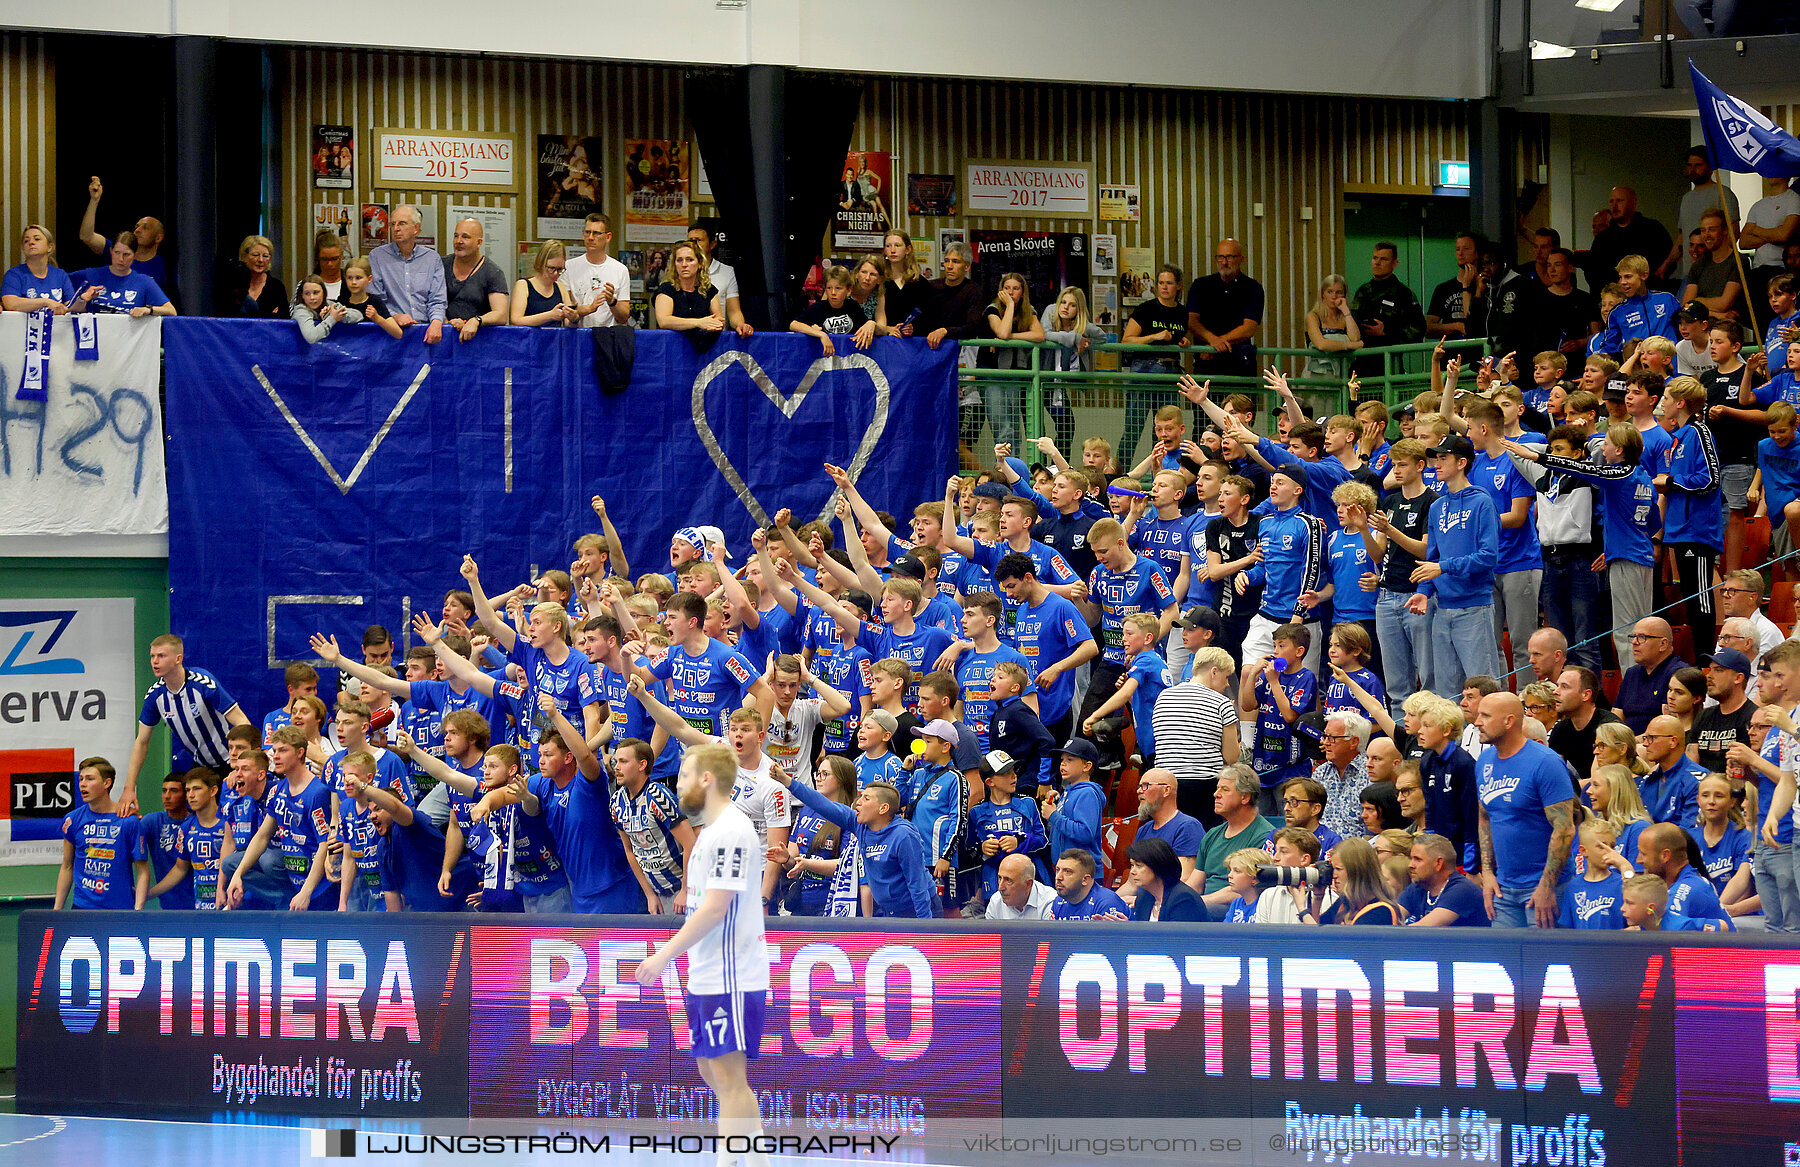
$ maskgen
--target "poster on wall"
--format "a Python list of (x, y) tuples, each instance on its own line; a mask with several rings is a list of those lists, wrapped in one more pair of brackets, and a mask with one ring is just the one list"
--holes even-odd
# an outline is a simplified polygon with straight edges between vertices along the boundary
[(907, 200), (908, 212), (913, 215), (929, 217), (945, 217), (958, 215), (958, 194), (956, 176), (952, 174), (922, 174), (914, 173), (907, 176)]
[(847, 154), (844, 169), (835, 194), (831, 243), (833, 249), (876, 250), (881, 247), (884, 234), (891, 225), (890, 206), (891, 155), (887, 152), (852, 151)]
[(915, 239), (912, 244), (915, 259), (919, 272), (919, 278), (928, 280), (937, 278), (941, 273), (939, 269), (939, 254), (936, 242), (930, 239)]
[(1045, 218), (1087, 218), (1093, 215), (1091, 167), (1085, 164), (973, 159), (963, 164), (966, 187), (965, 214)]
[(997, 293), (1003, 275), (1015, 272), (1024, 275), (1035, 312), (1054, 301), (1065, 286), (1086, 287), (1090, 281), (1090, 246), (1087, 234), (1016, 231), (977, 230), (971, 234), (975, 260), (972, 276), (990, 300)]
[(536, 174), (536, 213), (535, 234), (542, 240), (581, 240), (581, 224), (588, 216), (604, 209), (605, 192), (600, 179), (606, 145), (597, 137), (582, 137), (573, 133), (539, 133)]
[(446, 190), (481, 193), (516, 193), (520, 182), (517, 141), (513, 135), (472, 131), (445, 132), (389, 128), (371, 130), (377, 148), (375, 187), (394, 190)]
[(473, 219), (482, 225), (482, 251), (504, 271), (509, 294), (516, 277), (514, 263), (514, 240), (516, 236), (513, 208), (451, 203), (446, 207), (446, 221), (453, 237), (455, 225), (465, 219)]
[(1117, 281), (1111, 280), (1095, 280), (1092, 286), (1092, 294), (1090, 304), (1090, 315), (1093, 322), (1108, 330), (1117, 331), (1121, 326)]
[(539, 134), (536, 139), (536, 211), (535, 234), (542, 239), (580, 240), (585, 216), (603, 210), (602, 170), (604, 145), (600, 138), (588, 136)]
[(383, 203), (360, 203), (359, 254), (366, 254), (375, 247), (388, 241), (389, 236), (388, 223), (390, 211), (389, 204)]
[(320, 232), (329, 231), (337, 235), (346, 257), (356, 254), (354, 229), (352, 219), (355, 208), (347, 203), (314, 203), (313, 208), (313, 224), (315, 237)]
[(961, 243), (966, 244), (968, 240), (968, 233), (966, 228), (958, 227), (941, 227), (936, 230), (935, 235), (938, 256), (940, 264), (949, 246), (953, 243)]
[(1096, 277), (1116, 278), (1118, 274), (1118, 243), (1117, 236), (1113, 234), (1094, 234), (1092, 238), (1092, 270)]
[(1098, 187), (1098, 218), (1103, 221), (1137, 222), (1140, 217), (1139, 187), (1135, 185), (1114, 185)]
[(703, 159), (696, 146), (693, 155), (692, 198), (698, 202), (711, 202), (714, 197)]
[(1126, 247), (1120, 250), (1119, 295), (1122, 308), (1129, 308), (1155, 295), (1154, 252), (1152, 248)]
[(119, 770), (114, 793), (121, 793), (141, 703), (134, 671), (134, 601), (129, 598), (82, 598), (78, 599), (0, 599), (0, 656), (8, 665), (0, 671), (0, 709), (10, 711), (0, 749), (0, 778), (6, 798), (0, 800), (0, 866), (61, 863), (61, 819), (81, 803), (76, 784), (78, 760), (97, 755), (113, 760)]
[(624, 173), (626, 193), (625, 214), (626, 225), (625, 240), (635, 242), (673, 243), (684, 240), (689, 216), (688, 181), (688, 142), (656, 139), (627, 139), (624, 144), (625, 152)]
[(351, 126), (316, 124), (312, 126), (312, 153), (313, 185), (315, 189), (352, 189), (354, 185), (354, 136)]

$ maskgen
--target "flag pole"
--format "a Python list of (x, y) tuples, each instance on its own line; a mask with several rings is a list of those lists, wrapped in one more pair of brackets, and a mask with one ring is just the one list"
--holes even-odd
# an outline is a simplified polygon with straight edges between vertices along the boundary
[(1760, 346), (1762, 335), (1757, 323), (1754, 303), (1740, 246), (1725, 199), (1725, 188), (1718, 176), (1721, 172), (1715, 171), (1713, 180), (1719, 191), (1719, 204), (1739, 274), (1745, 308), (1749, 318), (1752, 337)]

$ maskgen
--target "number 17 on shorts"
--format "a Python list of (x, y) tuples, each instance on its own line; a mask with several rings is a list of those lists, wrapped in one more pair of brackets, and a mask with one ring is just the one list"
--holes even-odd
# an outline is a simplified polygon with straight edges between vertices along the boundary
[(705, 994), (684, 994), (693, 1053), (696, 1058), (712, 1058), (735, 1052), (754, 1058), (758, 1057), (764, 1020), (765, 992)]

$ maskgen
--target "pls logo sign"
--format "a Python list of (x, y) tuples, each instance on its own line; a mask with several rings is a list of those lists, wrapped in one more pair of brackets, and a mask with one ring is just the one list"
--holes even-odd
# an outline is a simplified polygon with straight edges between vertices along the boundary
[(135, 733), (136, 711), (133, 653), (134, 600), (126, 599), (63, 599), (59, 600), (0, 600), (0, 750), (0, 865), (59, 862), (60, 856), (60, 819), (76, 805), (75, 773), (82, 758), (104, 756), (123, 773)]

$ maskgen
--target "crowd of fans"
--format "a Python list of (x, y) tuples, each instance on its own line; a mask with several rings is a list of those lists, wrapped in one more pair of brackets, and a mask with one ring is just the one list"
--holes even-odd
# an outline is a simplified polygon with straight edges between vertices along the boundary
[[(120, 805), (107, 759), (84, 761), (58, 902), (86, 906), (542, 911), (681, 911), (691, 829), (671, 792), (684, 749), (721, 741), (738, 755), (737, 801), (763, 836), (767, 910), (797, 914), (1618, 928), (1800, 928), (1793, 832), (1800, 646), (1766, 615), (1760, 516), (1771, 519), (1774, 567), (1800, 539), (1796, 284), (1785, 266), (1800, 197), (1776, 180), (1742, 227), (1700, 157), (1689, 161), (1695, 235), (1685, 249), (1619, 189), (1584, 254), (1540, 230), (1536, 257), (1515, 270), (1473, 236), (1457, 239), (1458, 274), (1422, 302), (1393, 277), (1396, 247), (1378, 243), (1363, 287), (1331, 276), (1306, 324), (1321, 367), (1339, 371), (1383, 345), (1486, 335), (1500, 355), (1468, 369), (1438, 348), (1429, 391), (1393, 411), (1377, 400), (1319, 421), (1276, 369), (1266, 433), (1249, 394), (1212, 395), (1210, 376), (1253, 372), (1264, 300), (1234, 239), (1185, 293), (1172, 267), (1126, 325), (1125, 340), (1155, 346), (1134, 368), (1185, 373), (1176, 389), (1132, 391), (1122, 444), (1077, 435), (1067, 397), (1047, 399), (1054, 433), (1026, 446), (1004, 387), (970, 381), (961, 400), (964, 448), (993, 432), (993, 460), (902, 520), (871, 507), (841, 468), (823, 467), (843, 493), (834, 524), (776, 521), (738, 548), (704, 525), (673, 533), (667, 569), (632, 578), (603, 500), (570, 565), (489, 598), (473, 559), (402, 662), (387, 629), (369, 628), (357, 661), (324, 636), (313, 648), (340, 676), (333, 709), (309, 665), (287, 669), (288, 702), (254, 726), (215, 676), (186, 666), (180, 640), (162, 636)], [(456, 225), (451, 257), (417, 245), (417, 210), (394, 210), (391, 242), (347, 263), (323, 244), (290, 312), (311, 340), (351, 317), (470, 340), (485, 325), (622, 327), (631, 289), (604, 215), (589, 216), (579, 255), (547, 242), (509, 296), (472, 220)], [(825, 296), (791, 324), (831, 352), (881, 336), (1047, 342), (1060, 368), (1088, 367), (1098, 334), (1076, 287), (1039, 312), (1021, 275), (1005, 275), (991, 304), (968, 278), (968, 250), (947, 248), (941, 280), (920, 280), (904, 233), (891, 232), (882, 256), (826, 273)], [(162, 232), (148, 219), (113, 242), (113, 265), (49, 287), (49, 234), (34, 226), (5, 288), (7, 308), (99, 307), (155, 281), (136, 273)], [(733, 275), (697, 226), (652, 292), (663, 328), (748, 334)], [(161, 812), (137, 817), (133, 793), (154, 724), (167, 721), (178, 745)], [(242, 249), (246, 314), (289, 312), (266, 239)], [(1155, 445), (1130, 464), (1147, 421)]]

